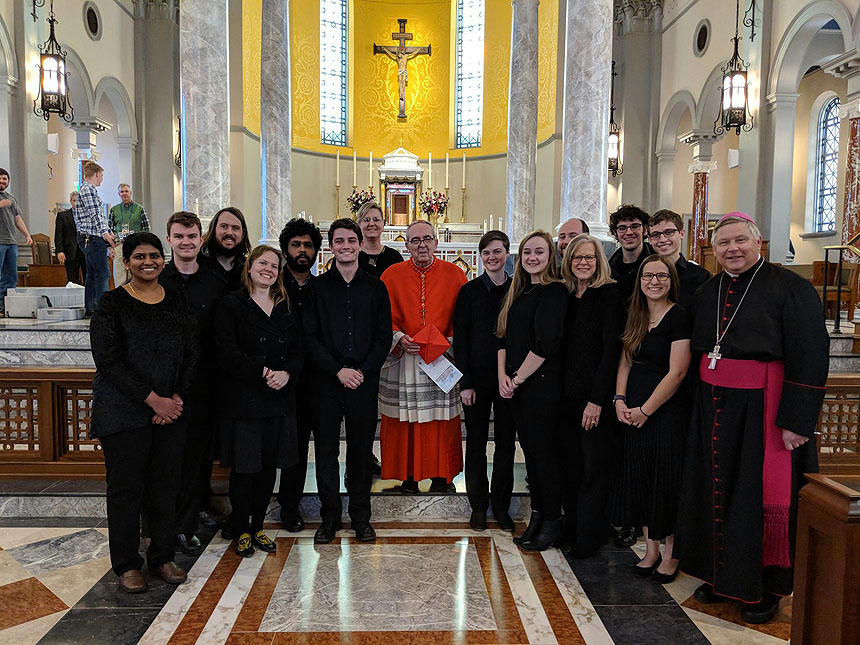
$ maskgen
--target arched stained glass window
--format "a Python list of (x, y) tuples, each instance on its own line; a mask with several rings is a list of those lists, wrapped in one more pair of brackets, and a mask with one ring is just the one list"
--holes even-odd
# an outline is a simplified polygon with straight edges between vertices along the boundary
[(347, 0), (320, 0), (320, 111), (321, 143), (325, 144), (343, 146), (347, 145), (347, 12)]
[(456, 112), (455, 133), (455, 148), (479, 147), (481, 142), (483, 94), (484, 32), (485, 0), (457, 0)]
[(838, 115), (840, 103), (838, 98), (834, 97), (823, 106), (819, 115), (817, 141), (817, 160), (815, 189), (814, 216), (814, 232), (832, 231), (835, 227), (837, 196), (837, 182), (840, 121)]

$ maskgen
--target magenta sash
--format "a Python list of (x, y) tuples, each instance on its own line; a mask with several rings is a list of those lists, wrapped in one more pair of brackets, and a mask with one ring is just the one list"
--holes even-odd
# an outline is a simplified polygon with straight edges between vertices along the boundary
[(703, 355), (699, 367), (700, 379), (714, 386), (741, 389), (764, 389), (764, 409), (763, 432), (764, 441), (763, 486), (763, 566), (790, 567), (789, 514), (791, 499), (791, 452), (785, 448), (782, 438), (782, 429), (775, 424), (784, 382), (784, 366), (782, 361), (761, 362), (753, 360), (719, 359), (715, 369), (708, 369), (709, 359)]

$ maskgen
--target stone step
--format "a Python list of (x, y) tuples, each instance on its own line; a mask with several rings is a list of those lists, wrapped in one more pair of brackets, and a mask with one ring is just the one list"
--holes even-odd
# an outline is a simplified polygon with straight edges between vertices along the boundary
[(840, 373), (860, 373), (860, 355), (851, 353), (831, 353), (829, 361), (829, 371), (831, 374)]
[(0, 346), (0, 365), (7, 367), (13, 366), (28, 367), (94, 367), (94, 361), (89, 347), (64, 347), (22, 348), (4, 347)]
[(0, 349), (8, 348), (21, 349), (77, 348), (89, 351), (90, 347), (90, 336), (88, 331), (74, 330), (65, 331), (59, 330), (33, 330), (25, 328), (7, 326), (0, 329)]

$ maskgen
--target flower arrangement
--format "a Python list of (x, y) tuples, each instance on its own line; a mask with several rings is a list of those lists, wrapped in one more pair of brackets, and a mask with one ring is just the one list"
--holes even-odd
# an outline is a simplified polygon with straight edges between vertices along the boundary
[(441, 192), (430, 189), (426, 191), (419, 196), (418, 204), (420, 209), (426, 216), (434, 218), (443, 215), (447, 209), (449, 199), (447, 195)]
[(372, 202), (376, 199), (374, 193), (363, 189), (358, 191), (354, 191), (351, 195), (346, 198), (351, 212), (356, 213), (363, 204), (367, 202)]

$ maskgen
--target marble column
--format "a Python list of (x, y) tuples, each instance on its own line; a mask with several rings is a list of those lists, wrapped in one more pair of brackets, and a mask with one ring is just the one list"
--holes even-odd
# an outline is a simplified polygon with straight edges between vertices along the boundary
[[(839, 107), (839, 114), (840, 120), (849, 120), (844, 198), (843, 209), (842, 240), (843, 244), (860, 232), (860, 100), (853, 100)], [(860, 261), (853, 253), (846, 256), (853, 261)]]
[(693, 232), (690, 244), (690, 258), (701, 265), (702, 262), (702, 245), (706, 241), (708, 229), (708, 187), (709, 173), (716, 168), (716, 162), (695, 162), (689, 166), (689, 171), (694, 175), (692, 208)]
[(507, 140), (508, 144), (506, 183), (506, 231), (514, 246), (534, 228), (538, 102), (538, 0), (513, 0), (511, 58), (510, 62), (508, 124)]
[(565, 81), (563, 120), (560, 215), (561, 223), (576, 216), (586, 221), (594, 234), (608, 239), (607, 208), (608, 157), (607, 148), (611, 78), (613, 23), (613, 0), (566, 0)]
[(261, 154), (262, 176), (261, 184), (262, 236), (261, 243), (275, 243), (285, 223), (292, 216), (291, 205), (291, 103), (289, 4), (286, 0), (263, 0), (262, 7), (261, 68)]
[(230, 202), (229, 98), (228, 67), (228, 41), (227, 0), (183, 0), (180, 4), (180, 62), (182, 105), (182, 155), (183, 201), (184, 209), (193, 211), (199, 207), (199, 214), (204, 223), (204, 230), (215, 213)]

